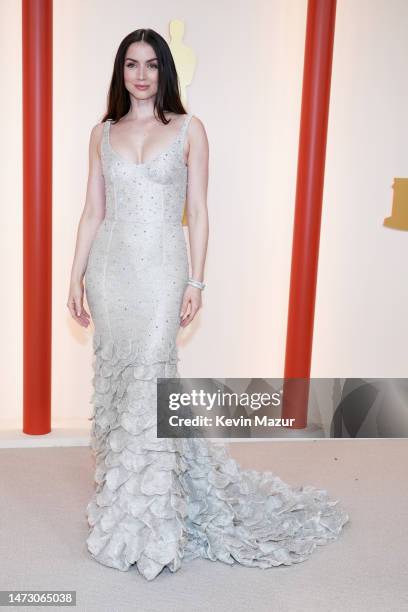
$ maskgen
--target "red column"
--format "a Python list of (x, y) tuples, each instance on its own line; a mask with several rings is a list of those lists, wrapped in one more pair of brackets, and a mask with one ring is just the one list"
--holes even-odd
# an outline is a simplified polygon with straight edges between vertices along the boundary
[(53, 19), (52, 0), (22, 0), (22, 10), (23, 144), (23, 338), (23, 432), (29, 434), (45, 434), (51, 431), (51, 328), (52, 252), (52, 23)]
[(295, 210), (294, 220), (285, 366), (284, 379), (297, 378), (302, 380), (284, 380), (282, 418), (296, 418), (294, 428), (304, 428), (307, 423), (307, 407), (311, 361), (320, 233), (329, 104), (336, 7), (336, 0), (309, 0), (308, 4), (304, 64)]

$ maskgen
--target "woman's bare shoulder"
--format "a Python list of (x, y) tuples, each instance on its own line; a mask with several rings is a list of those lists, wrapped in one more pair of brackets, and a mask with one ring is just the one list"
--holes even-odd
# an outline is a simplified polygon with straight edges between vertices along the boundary
[(101, 122), (94, 125), (91, 130), (90, 139), (90, 147), (94, 149), (98, 152), (99, 156), (101, 155), (101, 146), (105, 122)]
[(102, 137), (103, 129), (104, 131), (105, 122), (101, 122), (96, 124), (92, 127), (91, 134), (91, 138), (98, 140)]
[(191, 113), (191, 119), (189, 123), (188, 129), (188, 133), (193, 139), (205, 141), (207, 140), (207, 136), (205, 126), (203, 122), (197, 115)]

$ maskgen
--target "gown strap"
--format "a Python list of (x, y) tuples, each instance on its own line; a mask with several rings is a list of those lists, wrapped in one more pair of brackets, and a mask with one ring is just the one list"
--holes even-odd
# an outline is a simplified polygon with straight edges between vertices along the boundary
[(183, 124), (181, 128), (180, 134), (180, 138), (183, 145), (184, 145), (184, 143), (188, 127), (193, 115), (189, 113), (188, 113), (185, 118)]
[(102, 137), (101, 148), (102, 152), (106, 152), (108, 150), (109, 138), (109, 132), (110, 126), (112, 119), (108, 119), (104, 122), (103, 127), (103, 132)]

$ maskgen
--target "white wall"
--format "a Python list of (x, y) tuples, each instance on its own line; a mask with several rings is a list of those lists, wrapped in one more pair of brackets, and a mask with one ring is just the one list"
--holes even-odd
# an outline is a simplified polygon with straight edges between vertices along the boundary
[(393, 178), (408, 176), (406, 147), (408, 132), (406, 117), (408, 89), (404, 66), (408, 50), (408, 4), (404, 1), (343, 0), (338, 2), (327, 154), (327, 163), (322, 224), (313, 363), (313, 376), (408, 377), (407, 343), (408, 333), (407, 307), (408, 295), (406, 268), (408, 233), (382, 227), (383, 219), (391, 214)]
[(0, 233), (0, 317), (2, 338), (0, 356), (1, 390), (0, 395), (0, 427), (13, 418), (22, 421), (22, 372), (23, 310), (22, 306), (23, 290), (22, 264), (23, 260), (22, 167), (22, 91), (21, 24), (21, 3), (10, 0), (4, 0), (0, 5), (0, 64), (1, 86), (0, 169), (0, 212), (1, 216)]
[[(91, 127), (102, 118), (116, 50), (123, 37), (139, 27), (153, 27), (169, 41), (168, 24), (174, 17), (185, 21), (185, 43), (193, 48), (198, 58), (196, 73), (188, 94), (188, 109), (205, 123), (210, 143), (210, 179), (209, 190), (210, 238), (202, 310), (194, 324), (179, 332), (180, 375), (198, 377), (279, 377), (283, 375), (306, 15), (307, 0), (224, 0), (206, 3), (195, 1), (136, 3), (131, 0), (54, 0), (54, 110), (53, 423), (61, 419), (83, 419), (91, 415), (92, 329), (83, 329), (70, 320), (66, 302), (78, 221), (84, 204), (88, 167), (88, 146)], [(336, 27), (312, 367), (312, 376), (406, 376), (407, 290), (403, 268), (408, 234), (382, 227), (382, 219), (391, 213), (392, 177), (406, 175), (406, 99), (405, 59), (408, 49), (407, 37), (408, 5), (404, 0), (344, 0), (338, 3)], [(15, 0), (3, 0), (1, 7), (2, 38), (1, 71), (4, 89), (1, 154), (3, 227), (1, 245), (2, 310), (4, 349), (1, 353), (3, 424), (12, 418), (21, 422), (22, 380), (22, 300), (21, 7)]]

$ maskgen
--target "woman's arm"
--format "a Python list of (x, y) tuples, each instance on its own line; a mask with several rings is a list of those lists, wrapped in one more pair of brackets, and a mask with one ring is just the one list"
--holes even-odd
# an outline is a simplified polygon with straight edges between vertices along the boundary
[[(208, 178), (209, 147), (206, 132), (202, 123), (197, 117), (193, 116), (190, 122), (188, 133), (188, 144), (189, 148), (188, 161), (187, 206), (187, 217), (189, 232), (189, 237), (191, 264), (191, 278), (202, 282), (204, 278), (204, 272), (208, 241), (209, 229), (207, 202)], [(197, 288), (187, 285), (183, 298), (180, 316), (181, 320), (180, 325), (185, 328), (193, 319), (196, 313), (202, 305), (201, 290)], [(191, 311), (187, 314), (188, 305)]]
[(71, 272), (69, 295), (67, 305), (73, 318), (80, 324), (86, 327), (89, 323), (89, 315), (83, 307), (83, 281), (86, 270), (90, 249), (98, 228), (105, 216), (105, 186), (99, 149), (103, 128), (103, 123), (94, 126), (91, 132), (89, 147), (89, 170), (85, 203), (78, 227), (75, 251)]

